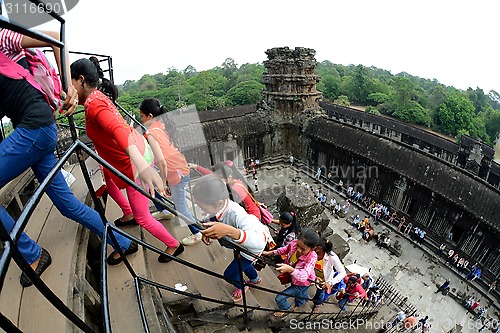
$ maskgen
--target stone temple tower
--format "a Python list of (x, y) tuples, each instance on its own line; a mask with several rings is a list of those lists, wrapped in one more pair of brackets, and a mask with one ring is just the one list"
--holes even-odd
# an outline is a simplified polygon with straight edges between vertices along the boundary
[(315, 89), (320, 77), (315, 74), (316, 67), (315, 50), (307, 48), (298, 47), (291, 51), (288, 47), (282, 47), (269, 49), (265, 52), (268, 56), (268, 60), (263, 62), (266, 70), (263, 76), (263, 83), (267, 87), (263, 93), (263, 106), (268, 109), (273, 109), (280, 112), (282, 117), (289, 119), (305, 110), (319, 110), (318, 102), (323, 95)]

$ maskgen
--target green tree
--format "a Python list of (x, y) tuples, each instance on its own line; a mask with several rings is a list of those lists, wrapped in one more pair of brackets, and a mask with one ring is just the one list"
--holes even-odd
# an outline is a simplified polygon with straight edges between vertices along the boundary
[(456, 135), (460, 129), (467, 131), (471, 125), (474, 114), (474, 106), (467, 96), (461, 92), (454, 92), (447, 97), (447, 98), (438, 108), (437, 113), (437, 117), (439, 129), (446, 133)]
[(227, 58), (222, 65), (222, 73), (225, 77), (229, 79), (233, 73), (235, 73), (238, 69), (238, 68), (233, 58)]
[(433, 120), (434, 124), (436, 121), (437, 112), (437, 108), (446, 100), (447, 94), (444, 86), (442, 85), (438, 85), (434, 87), (433, 87), (427, 99), (427, 107), (431, 112), (431, 116)]
[(483, 90), (479, 88), (474, 89), (468, 88), (466, 92), (470, 100), (473, 104), (474, 105), (475, 113), (478, 114), (481, 112), (485, 112), (490, 105), (489, 99), (487, 95), (485, 95)]
[(340, 94), (340, 78), (338, 78), (330, 74), (328, 74), (324, 77), (323, 77), (318, 85), (317, 89), (322, 92), (324, 96), (330, 100), (335, 100)]
[(389, 96), (386, 94), (378, 92), (374, 93), (372, 93), (367, 96), (367, 101), (371, 104), (369, 105), (375, 106), (389, 101)]
[(500, 110), (496, 110), (490, 107), (487, 111), (483, 116), (484, 121), (485, 125), (485, 129), (491, 143), (495, 143), (499, 134), (500, 134)]
[(190, 65), (186, 67), (187, 68), (183, 70), (183, 73), (186, 79), (190, 79), (192, 77), (196, 76), (198, 73), (194, 67)]
[(365, 112), (372, 114), (378, 115), (382, 114), (377, 110), (378, 109), (372, 106), (368, 106), (365, 110)]
[(137, 82), (138, 90), (141, 91), (152, 90), (156, 89), (157, 85), (157, 84), (151, 75), (147, 74), (146, 74)]
[(359, 64), (356, 68), (352, 77), (351, 86), (353, 96), (353, 100), (358, 103), (362, 103), (362, 104), (366, 103), (367, 97), (369, 93), (369, 89), (370, 81), (367, 68)]
[(340, 95), (336, 101), (336, 103), (340, 104), (340, 105), (348, 107), (349, 105), (350, 107), (350, 102), (348, 97), (344, 95)]
[(264, 85), (260, 84), (261, 83), (252, 80), (239, 83), (227, 92), (227, 96), (231, 101), (233, 105), (237, 105), (254, 104), (261, 100), (261, 95)]
[(227, 80), (218, 69), (210, 69), (212, 70), (202, 72), (197, 75), (192, 77), (188, 80), (189, 86), (188, 99), (187, 104), (195, 104), (198, 110), (204, 110), (211, 109), (215, 107), (220, 107), (221, 104), (226, 104), (226, 102), (223, 103), (219, 100), (212, 97), (223, 97), (225, 94), (224, 87)]
[(248, 64), (245, 64), (241, 65), (237, 72), (238, 76), (238, 83), (251, 80), (255, 80), (255, 81), (260, 83), (262, 81), (262, 77), (264, 70), (264, 66), (261, 64), (256, 63), (252, 64), (246, 63)]
[(406, 104), (402, 104), (398, 106), (393, 114), (393, 116), (400, 119), (410, 123), (420, 124), (422, 125), (429, 126), (431, 122), (431, 118), (428, 110), (421, 106), (418, 102), (414, 101), (410, 101), (410, 102)]
[(410, 101), (414, 99), (415, 93), (415, 89), (416, 89), (415, 85), (408, 77), (399, 76), (395, 78), (393, 85), (396, 93), (396, 104), (401, 105), (407, 105)]

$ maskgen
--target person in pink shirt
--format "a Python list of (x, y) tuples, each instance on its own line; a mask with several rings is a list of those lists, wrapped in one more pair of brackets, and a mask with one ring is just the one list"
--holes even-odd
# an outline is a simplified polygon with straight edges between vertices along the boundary
[(300, 233), (297, 240), (292, 241), (286, 246), (273, 251), (264, 251), (262, 255), (286, 255), (284, 263), (278, 264), (277, 270), (281, 273), (289, 273), (291, 276), (291, 285), (282, 292), (283, 294), (278, 294), (275, 299), (280, 311), (274, 313), (274, 317), (283, 317), (292, 307), (287, 298), (294, 297), (295, 304), (292, 308), (300, 307), (309, 299), (307, 291), (312, 282), (316, 279), (314, 268), (317, 260), (317, 255), (314, 249), (319, 243), (320, 239), (318, 234), (313, 230), (305, 227)]
[[(154, 198), (154, 186), (156, 185), (160, 194), (164, 194), (164, 186), (161, 178), (152, 167), (153, 157), (151, 150), (144, 137), (125, 121), (114, 105), (111, 99), (115, 100), (118, 93), (116, 86), (104, 77), (98, 61), (94, 56), (89, 59), (82, 58), (72, 63), (70, 67), (72, 84), (77, 89), (79, 105), (84, 105), (86, 132), (93, 143), (97, 153), (111, 165), (137, 184), (147, 190)], [(107, 183), (107, 191), (120, 207), (130, 206), (130, 211), (124, 213), (132, 214), (138, 224), (143, 227), (167, 246), (166, 253), (176, 256), (183, 252), (184, 248), (167, 230), (161, 223), (152, 216), (149, 210), (149, 199), (106, 169), (104, 169)], [(123, 260), (115, 250), (107, 259), (108, 265), (116, 265)], [(165, 263), (171, 260), (168, 256), (162, 254), (158, 257), (158, 261)], [(120, 189), (126, 189), (129, 206), (120, 201), (126, 200)]]
[(348, 302), (352, 302), (356, 299), (367, 298), (366, 292), (358, 282), (358, 278), (355, 276), (350, 276), (347, 281), (346, 289), (344, 295), (340, 299), (338, 303), (341, 310), (345, 312), (345, 307)]

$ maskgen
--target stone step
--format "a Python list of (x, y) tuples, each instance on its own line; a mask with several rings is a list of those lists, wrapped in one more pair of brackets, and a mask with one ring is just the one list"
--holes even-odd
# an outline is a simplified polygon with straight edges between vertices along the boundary
[[(231, 295), (226, 288), (227, 282), (173, 261), (166, 263), (159, 263), (157, 260), (158, 255), (151, 251), (147, 251), (148, 260), (150, 265), (150, 273), (154, 281), (173, 287), (178, 283), (187, 286), (187, 292), (232, 303)], [(179, 255), (179, 258), (204, 268), (208, 270), (222, 274), (229, 261), (225, 262), (225, 260), (232, 260), (232, 252), (228, 249), (222, 248), (219, 244), (215, 243), (210, 246), (207, 246), (201, 242), (191, 246), (186, 246), (183, 254)], [(172, 293), (162, 289), (161, 294), (162, 300), (165, 305), (174, 305), (186, 301), (193, 301), (193, 305), (197, 314), (200, 314), (224, 307), (224, 305), (195, 299), (191, 297)], [(181, 240), (191, 233), (185, 224), (176, 218), (170, 220), (160, 220), (176, 239)], [(145, 234), (146, 241), (160, 249), (165, 249), (165, 245), (150, 234)]]
[[(112, 330), (118, 332), (139, 332), (144, 331), (139, 309), (134, 280), (124, 263), (114, 266), (107, 266), (108, 272), (109, 307)], [(141, 290), (141, 296), (149, 328), (153, 332), (166, 332), (165, 324), (157, 313), (161, 313), (161, 311), (157, 311), (157, 307), (161, 307), (161, 304), (157, 304), (154, 300), (154, 293), (157, 293), (156, 289), (149, 286), (143, 286)], [(148, 276), (148, 268), (145, 259), (146, 253), (150, 252), (139, 246), (138, 252), (127, 257), (137, 276)], [(106, 216), (108, 220), (113, 221), (122, 216), (122, 212), (114, 201), (109, 197), (106, 209)], [(149, 233), (138, 226), (124, 226), (122, 230), (140, 239), (145, 239), (144, 234)], [(110, 247), (108, 247), (108, 255), (114, 250)]]

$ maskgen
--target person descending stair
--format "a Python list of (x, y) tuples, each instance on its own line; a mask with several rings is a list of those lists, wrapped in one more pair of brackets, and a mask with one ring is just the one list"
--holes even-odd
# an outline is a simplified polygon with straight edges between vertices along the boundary
[[(146, 133), (147, 139), (152, 148), (155, 159), (155, 164), (159, 169), (163, 182), (168, 184), (176, 210), (177, 211), (195, 223), (196, 221), (189, 210), (186, 203), (186, 188), (190, 179), (190, 175), (187, 161), (183, 154), (178, 149), (176, 127), (172, 118), (167, 112), (166, 108), (162, 105), (158, 99), (152, 98), (147, 98), (142, 101), (139, 108), (142, 122), (148, 129)], [(191, 234), (180, 241), (184, 245), (193, 245), (201, 241), (202, 235), (197, 227), (192, 224), (188, 223)], [(163, 213), (168, 213), (168, 211), (162, 211), (162, 207), (156, 207)]]
[[(276, 250), (263, 252), (265, 256), (278, 255), (287, 255), (284, 263), (276, 265), (281, 276), (288, 274), (291, 285), (282, 292), (284, 294), (278, 294), (275, 299), (280, 311), (274, 313), (274, 317), (283, 317), (287, 311), (294, 309), (306, 303), (308, 296), (307, 291), (312, 281), (314, 282), (316, 277), (314, 268), (317, 260), (317, 255), (314, 249), (319, 243), (320, 239), (319, 235), (313, 230), (305, 227), (300, 233), (297, 240), (292, 241), (287, 245)], [(293, 307), (287, 299), (294, 296), (295, 305)], [(283, 285), (285, 281), (280, 279)]]
[(241, 260), (242, 270), (248, 278), (244, 287), (241, 283), (241, 276), (238, 267), (238, 259), (235, 253), (235, 257), (224, 272), (224, 279), (237, 288), (232, 294), (233, 301), (238, 302), (242, 300), (244, 292), (248, 290), (248, 285), (255, 285), (263, 282), (253, 264), (262, 253), (267, 242), (267, 237), (263, 230), (263, 226), (255, 216), (247, 213), (241, 206), (229, 199), (229, 194), (225, 184), (217, 175), (205, 175), (198, 180), (192, 191), (193, 198), (196, 204), (205, 212), (209, 215), (210, 222), (202, 223), (207, 229), (201, 231), (204, 243), (210, 245), (213, 239), (219, 239), (226, 236), (244, 249), (250, 253), (241, 252)]
[[(104, 77), (98, 61), (94, 56), (89, 59), (82, 58), (72, 63), (70, 67), (72, 84), (77, 89), (79, 105), (84, 105), (86, 133), (93, 143), (98, 154), (111, 165), (137, 184), (146, 188), (153, 197), (155, 195), (154, 186), (156, 185), (160, 194), (164, 195), (164, 187), (161, 178), (153, 168), (153, 158), (151, 150), (144, 137), (133, 127), (128, 124), (118, 111), (112, 101), (116, 99), (118, 94), (117, 87)], [(175, 239), (161, 223), (152, 216), (149, 210), (149, 199), (117, 176), (104, 168), (104, 173), (106, 177), (107, 191), (125, 213), (130, 212), (138, 223), (167, 246), (166, 253), (170, 255), (176, 256), (182, 253), (184, 249), (183, 245)], [(107, 259), (108, 265), (116, 265), (123, 260), (115, 250)], [(162, 253), (157, 260), (164, 263), (170, 261), (170, 257)], [(127, 193), (128, 201), (120, 190), (125, 189)]]
[[(40, 184), (58, 162), (54, 153), (57, 144), (58, 134), (53, 111), (44, 95), (26, 79), (15, 79), (0, 73), (0, 118), (7, 117), (11, 119), (14, 131), (0, 142), (0, 189), (30, 167)], [(46, 193), (62, 215), (77, 222), (102, 238), (104, 234), (104, 225), (99, 213), (82, 203), (76, 198), (67, 184), (60, 170), (55, 175), (46, 189)], [(2, 65), (6, 66), (10, 64), (27, 73), (29, 69), (25, 51), (28, 48), (50, 46), (46, 43), (7, 29), (0, 29), (0, 52), (2, 56)], [(23, 232), (17, 243), (17, 247), (27, 262), (39, 277), (50, 266), (52, 259), (48, 250), (43, 248)], [(66, 92), (62, 92), (60, 97), (64, 100), (61, 111), (65, 115), (72, 115), (79, 103), (77, 91), (74, 86), (70, 83)], [(108, 242), (116, 249), (120, 248), (126, 256), (137, 251), (137, 244), (119, 234), (115, 233), (117, 244), (108, 237)], [(1, 205), (0, 208), (0, 219), (7, 232), (11, 232), (15, 223), (13, 219)], [(60, 52), (59, 48), (53, 47), (59, 72), (66, 71), (69, 75), (69, 68), (63, 68), (61, 60), (58, 56)], [(24, 287), (32, 286), (32, 281), (23, 273), (20, 279), (20, 284)], [(48, 36), (59, 40), (59, 33), (53, 32), (45, 32)], [(66, 54), (66, 65), (69, 58)]]

